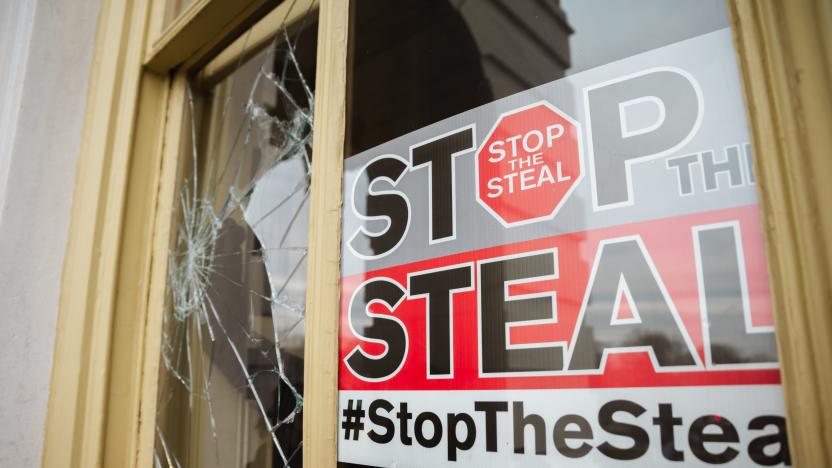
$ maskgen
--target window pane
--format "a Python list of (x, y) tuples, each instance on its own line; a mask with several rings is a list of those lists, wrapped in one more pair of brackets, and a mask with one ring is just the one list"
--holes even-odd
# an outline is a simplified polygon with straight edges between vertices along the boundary
[(302, 423), (307, 239), (312, 137), (312, 110), (317, 34), (315, 11), (292, 27), (291, 37), (279, 31), (271, 45), (244, 62), (220, 82), (207, 86), (194, 82), (189, 88), (190, 110), (182, 159), (190, 163), (179, 198), (178, 231), (170, 253), (168, 304), (164, 320), (155, 458), (158, 466), (278, 467), (302, 465)]
[(395, 2), (353, 0), (343, 219), (339, 394), (339, 459), (343, 466), (695, 466), (732, 462), (744, 467), (790, 464), (768, 277), (746, 114), (724, 0), (403, 0)]

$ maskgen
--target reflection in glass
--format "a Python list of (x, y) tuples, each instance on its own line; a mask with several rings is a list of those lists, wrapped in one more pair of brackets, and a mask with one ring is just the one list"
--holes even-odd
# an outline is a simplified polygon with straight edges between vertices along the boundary
[[(370, 443), (345, 427), (340, 432), (340, 459), (382, 466), (422, 466), (428, 460), (463, 466), (505, 466), (522, 461), (556, 467), (568, 458), (591, 467), (638, 459), (643, 466), (662, 466), (669, 461), (726, 462), (739, 455), (744, 462), (775, 464), (788, 459), (771, 307), (748, 133), (724, 0), (635, 0), (628, 2), (580, 0), (408, 0), (393, 2), (353, 0), (345, 173), (339, 387), (341, 417), (358, 401), (390, 417), (389, 431)], [(581, 160), (584, 167), (551, 178), (574, 186), (498, 203), (483, 198), (486, 181), (517, 182), (523, 175), (485, 164), (491, 143), (524, 145), (530, 127), (543, 137), (555, 118), (571, 144), (548, 146), (556, 161)], [(715, 454), (705, 448), (713, 425), (726, 428), (729, 415), (742, 430), (763, 420), (779, 429), (764, 454), (746, 443), (746, 452)], [(419, 420), (441, 421), (442, 443), (448, 442), (450, 418), (470, 415), (478, 443), (449, 451), (421, 432)], [(684, 412), (686, 436), (676, 447), (652, 427), (625, 435), (604, 427), (614, 414), (673, 430), (682, 415), (672, 413), (671, 403)], [(473, 410), (475, 402), (493, 404), (503, 426), (484, 452), (484, 410)], [(625, 449), (621, 437), (606, 444), (606, 431), (633, 439)], [(567, 433), (587, 443), (564, 444)], [(512, 162), (534, 158), (536, 147)]]
[(188, 92), (191, 127), (185, 136), (189, 175), (184, 179), (175, 218), (180, 223), (169, 261), (168, 306), (164, 316), (155, 454), (156, 467), (269, 467), (302, 466), (302, 427), (307, 235), (312, 136), (312, 116), (317, 32), (313, 10), (290, 37), (281, 30), (270, 45), (214, 84), (192, 83)]

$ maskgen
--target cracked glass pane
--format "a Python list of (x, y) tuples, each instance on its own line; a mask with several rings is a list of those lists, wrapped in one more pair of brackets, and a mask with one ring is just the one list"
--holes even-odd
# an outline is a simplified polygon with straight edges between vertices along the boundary
[(210, 85), (193, 81), (188, 90), (188, 112), (184, 149), (189, 166), (181, 187), (175, 219), (179, 227), (169, 254), (168, 303), (164, 315), (154, 461), (157, 467), (267, 467), (302, 466), (302, 426), (307, 236), (311, 164), (313, 92), (317, 36), (316, 11), (309, 10), (291, 27), (291, 35), (282, 27), (267, 48), (240, 63), (232, 73)]

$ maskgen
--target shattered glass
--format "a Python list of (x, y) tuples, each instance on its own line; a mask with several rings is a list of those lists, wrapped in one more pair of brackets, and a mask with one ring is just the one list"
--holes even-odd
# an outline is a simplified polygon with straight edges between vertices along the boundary
[(268, 47), (238, 65), (231, 74), (210, 86), (193, 79), (188, 91), (188, 134), (185, 149), (190, 166), (182, 184), (175, 219), (179, 227), (169, 254), (167, 306), (164, 314), (154, 461), (156, 467), (273, 467), (302, 465), (302, 428), (307, 236), (312, 143), (317, 11), (308, 11), (289, 34), (282, 28)]

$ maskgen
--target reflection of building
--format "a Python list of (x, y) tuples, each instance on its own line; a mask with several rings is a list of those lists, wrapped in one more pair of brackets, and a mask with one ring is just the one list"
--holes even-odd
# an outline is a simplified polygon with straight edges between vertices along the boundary
[(351, 121), (347, 154), (352, 155), (427, 125), (486, 103), (562, 77), (570, 64), (568, 41), (572, 31), (558, 3), (546, 1), (470, 0), (404, 0), (393, 2), (367, 1), (355, 3), (356, 21), (351, 106), (349, 113)]
[(558, 0), (542, 1), (482, 0), (453, 0), (476, 42), (481, 56), (482, 67), (495, 99), (501, 98), (562, 77), (570, 66), (570, 56), (569, 37), (573, 31)]
[[(330, 152), (318, 155), (336, 175), (311, 190), (319, 196), (336, 183), (342, 156), (343, 128), (326, 117), (343, 114), (352, 99), (345, 123), (354, 131), (348, 155), (484, 103), (563, 76), (588, 69), (720, 28), (732, 27), (754, 146), (771, 286), (774, 296), (792, 451), (796, 466), (829, 466), (832, 455), (832, 386), (824, 357), (830, 356), (830, 210), (831, 186), (822, 177), (830, 172), (830, 110), (829, 9), (827, 0), (768, 2), (745, 0), (598, 0), (349, 0), (356, 7), (350, 19), (342, 0), (18, 0), (0, 2), (0, 231), (0, 306), (4, 324), (0, 338), (6, 343), (0, 367), (6, 385), (0, 393), (0, 466), (47, 466), (148, 466), (171, 461), (154, 452), (161, 312), (165, 303), (167, 239), (177, 228), (168, 218), (176, 206), (176, 178), (188, 169), (187, 83), (210, 63), (230, 71), (246, 60), (239, 44), (263, 46), (279, 30), (284, 14), (269, 24), (258, 21), (290, 3), (306, 6), (313, 23), (322, 19), (320, 31), (331, 54), (316, 54), (318, 75), (336, 95), (315, 101), (328, 123), (315, 136)], [(333, 354), (307, 352), (338, 337), (331, 328), (306, 335), (305, 368), (296, 359), (286, 367), (293, 376), (310, 375), (304, 425), (312, 432), (301, 449), (312, 458), (334, 460), (335, 416)], [(337, 307), (324, 283), (335, 281), (324, 267), (310, 277), (311, 291), (321, 293), (309, 316), (332, 318)], [(337, 269), (337, 231), (313, 244), (309, 263)], [(338, 225), (340, 208), (337, 202), (318, 206), (311, 215), (329, 228)], [(258, 350), (244, 358), (253, 370), (268, 369), (273, 357)], [(266, 466), (271, 445), (264, 445), (248, 466)], [(212, 457), (217, 450), (209, 434), (197, 448)], [(262, 425), (248, 420), (261, 437), (269, 437)], [(355, 51), (355, 62), (345, 66), (348, 46)], [(355, 87), (342, 94), (346, 73)], [(346, 38), (351, 19), (359, 34)], [(263, 272), (251, 272), (264, 287)]]
[[(404, 0), (395, 2), (364, 1), (355, 3), (356, 25), (350, 101), (350, 129), (347, 135), (347, 157), (425, 126), (495, 100), (562, 77), (569, 66), (569, 37), (572, 31), (558, 2), (490, 0), (486, 1)], [(377, 202), (374, 198), (367, 201), (369, 206)]]

